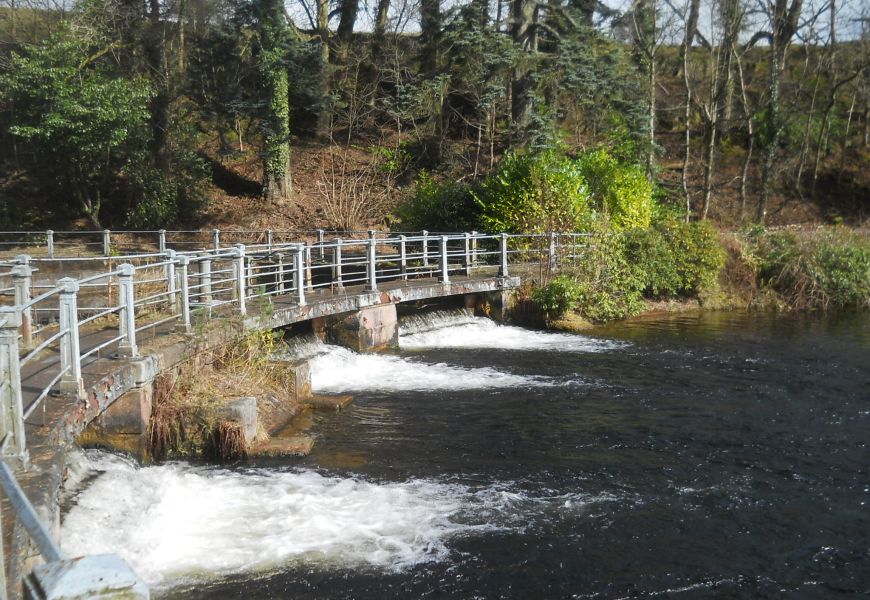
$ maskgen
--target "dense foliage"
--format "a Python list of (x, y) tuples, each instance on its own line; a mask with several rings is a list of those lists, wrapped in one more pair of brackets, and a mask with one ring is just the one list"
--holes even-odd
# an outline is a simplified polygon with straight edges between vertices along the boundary
[(717, 277), (724, 265), (725, 255), (719, 240), (718, 232), (709, 223), (699, 222), (689, 223), (668, 219), (656, 223), (651, 227), (628, 232), (626, 249), (629, 259), (642, 273), (644, 294), (652, 298), (685, 297), (696, 295), (716, 284)]
[(847, 307), (870, 308), (870, 238), (839, 228), (830, 228), (811, 233), (802, 232), (778, 231), (770, 233), (758, 232), (749, 237), (757, 265), (760, 283), (771, 287), (782, 296), (790, 306), (802, 309), (830, 309)]
[(575, 161), (555, 151), (548, 151), (538, 154), (510, 154), (504, 159), (495, 173), (486, 179), (473, 194), (479, 206), (481, 226), (485, 231), (519, 233), (533, 233), (573, 231), (585, 231), (591, 223), (590, 198), (586, 182)]

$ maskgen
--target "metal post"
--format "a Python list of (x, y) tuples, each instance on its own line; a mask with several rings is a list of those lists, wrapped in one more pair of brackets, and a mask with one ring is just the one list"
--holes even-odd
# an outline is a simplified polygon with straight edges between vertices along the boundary
[(324, 238), (324, 229), (317, 229), (317, 243), (319, 247), (319, 255), (320, 259), (325, 259)]
[(158, 249), (160, 253), (166, 252), (166, 230), (161, 228), (158, 232)]
[(333, 270), (334, 276), (334, 281), (337, 288), (343, 288), (342, 256), (342, 244), (343, 242), (341, 238), (337, 238), (334, 254), (334, 263)]
[(448, 236), (442, 235), (440, 238), (440, 252), (441, 274), (440, 282), (444, 283), (449, 283), (448, 260), (447, 243), (448, 245)]
[(273, 234), (272, 230), (267, 230), (266, 232), (267, 244), (267, 248), (269, 253), (271, 253), (273, 248)]
[(199, 294), (201, 297), (201, 303), (210, 306), (213, 300), (212, 295), (211, 266), (211, 258), (205, 258), (199, 261)]
[(475, 231), (471, 231), (472, 241), (472, 252), (471, 261), (473, 266), (476, 266), (478, 261), (478, 241), (477, 237), (479, 232)]
[(212, 229), (212, 237), (213, 247), (216, 251), (220, 249), (220, 229)]
[(167, 297), (170, 308), (175, 315), (179, 312), (177, 293), (178, 288), (176, 272), (177, 252), (173, 250), (168, 250), (164, 253), (167, 258), (167, 263), (164, 268), (165, 277), (167, 284)]
[(429, 267), (428, 250), (428, 231), (424, 230), (423, 229), (422, 234), (423, 241), (422, 242), (422, 258), (424, 267)]
[(367, 288), (369, 291), (373, 291), (377, 290), (376, 258), (376, 245), (377, 241), (373, 236), (368, 240), (367, 251), (367, 267), (368, 281)]
[(18, 459), (24, 467), (28, 463), (25, 441), (25, 431), (23, 417), (18, 340), (18, 328), (20, 324), (18, 312), (14, 307), (0, 307), (0, 378), (0, 410), (2, 414), (0, 418), (0, 436), (9, 436), (2, 457)]
[(313, 263), (312, 256), (312, 247), (310, 242), (305, 244), (305, 279), (306, 287), (308, 291), (313, 291), (312, 263)]
[(58, 281), (59, 292), (59, 326), (61, 330), (66, 332), (60, 339), (60, 354), (61, 368), (65, 372), (60, 381), (60, 392), (74, 394), (80, 397), (83, 396), (83, 384), (81, 372), (80, 343), (78, 324), (77, 294), (79, 290), (79, 284), (74, 279), (66, 277)]
[(406, 236), (404, 235), (399, 235), (400, 265), (400, 271), (402, 280), (407, 280), (407, 259)]
[(105, 228), (102, 233), (103, 256), (108, 257), (110, 254), (111, 249), (110, 238), (111, 231)]
[(236, 298), (239, 304), (239, 313), (246, 316), (246, 276), (245, 257), (246, 249), (244, 244), (235, 244), (236, 252), (234, 266), (234, 273), (236, 280), (235, 288)]
[(135, 300), (134, 283), (135, 267), (131, 264), (125, 263), (119, 266), (120, 273), (118, 277), (119, 285), (119, 296), (120, 302), (119, 325), (121, 340), (118, 347), (118, 355), (124, 357), (138, 357), (138, 350), (136, 339), (135, 310)]
[[(31, 300), (32, 269), (29, 265), (29, 255), (22, 263), (13, 267), (11, 271), (14, 289), (14, 302), (16, 307), (21, 307)], [(32, 309), (29, 305), (24, 308), (19, 308), (21, 317), (20, 329), (22, 338), (24, 348), (31, 348), (33, 339), (32, 330)], [(18, 259), (23, 257), (15, 257)]]
[(280, 294), (286, 293), (285, 273), (284, 258), (284, 254), (279, 252), (274, 255), (276, 262), (276, 291)]
[(46, 240), (48, 256), (50, 258), (54, 258), (54, 231), (50, 229), (46, 231)]
[(294, 258), (295, 284), (297, 295), (297, 302), (300, 306), (305, 304), (304, 280), (305, 256), (305, 248), (304, 244), (297, 244)]
[(500, 276), (504, 277), (508, 277), (508, 234), (502, 232), (500, 240), (500, 253), (501, 263), (499, 273)]
[(554, 232), (550, 232), (549, 247), (549, 258), (548, 265), (550, 271), (554, 271), (556, 267), (557, 258), (556, 253), (557, 241), (557, 234)]
[(464, 237), (464, 262), (465, 272), (466, 276), (471, 276), (472, 261), (471, 254), (471, 234), (465, 232)]
[(183, 330), (189, 333), (191, 330), (190, 305), (189, 270), (190, 257), (184, 255), (178, 256), (179, 264), (179, 277), (181, 285), (181, 310)]

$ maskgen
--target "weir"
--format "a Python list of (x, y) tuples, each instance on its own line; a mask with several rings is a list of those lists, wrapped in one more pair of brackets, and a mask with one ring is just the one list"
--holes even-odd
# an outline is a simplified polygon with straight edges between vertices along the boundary
[[(213, 248), (94, 258), (92, 273), (52, 280), (52, 273), (67, 274), (54, 246), (48, 259), (19, 255), (7, 263), (10, 282), (12, 304), (0, 307), (0, 402), (3, 408), (2, 434), (7, 438), (3, 459), (18, 467), (16, 475), (44, 521), (56, 530), (59, 517), (56, 497), (62, 481), (64, 452), (88, 424), (96, 420), (106, 433), (142, 441), (150, 418), (155, 377), (202, 351), (227, 343), (248, 329), (283, 329), (305, 321), (323, 338), (362, 352), (387, 351), (398, 347), (397, 305), (448, 297), (465, 297), (465, 303), (502, 318), (509, 308), (510, 292), (519, 285), (523, 276), (539, 276), (575, 259), (584, 249), (585, 235), (511, 236), (506, 234), (386, 235), (371, 232), (363, 239), (305, 240), (276, 244), (271, 236), (267, 244), (224, 246), (218, 240)], [(16, 529), (5, 536), (8, 597), (19, 597), (18, 583), (41, 552), (28, 550), (27, 536)], [(5, 526), (17, 528), (20, 522), (6, 511)], [(88, 258), (74, 257), (77, 268), (84, 269)]]

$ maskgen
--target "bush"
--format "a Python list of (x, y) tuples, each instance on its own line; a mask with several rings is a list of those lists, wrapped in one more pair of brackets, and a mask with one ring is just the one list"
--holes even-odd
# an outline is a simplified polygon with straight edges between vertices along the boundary
[(536, 303), (546, 322), (558, 319), (565, 315), (575, 304), (580, 294), (579, 286), (570, 276), (562, 275), (555, 278), (547, 285), (535, 288), (532, 294), (532, 299)]
[(469, 186), (451, 180), (440, 185), (428, 172), (422, 171), (413, 192), (404, 204), (400, 206), (397, 216), (401, 219), (404, 228), (411, 230), (454, 231), (470, 231), (476, 228), (478, 209)]
[(812, 233), (784, 231), (769, 234), (759, 233), (752, 237), (758, 264), (760, 283), (771, 287), (782, 296), (791, 307), (799, 309), (824, 309), (851, 307), (870, 308), (870, 239), (841, 228), (829, 228)]
[(627, 232), (626, 237), (628, 259), (639, 269), (643, 282), (644, 294), (653, 298), (693, 296), (714, 286), (725, 261), (725, 253), (715, 229), (707, 222), (687, 223), (675, 220), (664, 220), (649, 228)]
[(653, 187), (640, 166), (620, 162), (606, 150), (600, 149), (584, 153), (576, 160), (580, 173), (588, 184), (594, 207), (614, 229), (626, 229), (645, 228), (649, 226), (653, 210)]
[(477, 191), (472, 193), (479, 207), (481, 224), (484, 230), (491, 232), (530, 233), (581, 231), (589, 229), (592, 223), (588, 186), (576, 162), (555, 151), (548, 151), (532, 155), (509, 154), (502, 161), (496, 173), (486, 179)]
[(628, 257), (626, 237), (623, 233), (600, 230), (592, 236), (575, 272), (575, 278), (578, 283), (577, 308), (581, 315), (590, 320), (600, 322), (626, 318), (638, 314), (642, 308), (642, 291), (645, 283), (641, 271)]

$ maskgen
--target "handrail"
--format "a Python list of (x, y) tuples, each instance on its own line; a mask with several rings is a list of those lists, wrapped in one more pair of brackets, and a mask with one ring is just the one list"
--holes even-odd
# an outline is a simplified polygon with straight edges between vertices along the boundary
[[(37, 392), (37, 403), (57, 384), (63, 392), (82, 394), (81, 362), (114, 345), (120, 357), (137, 357), (136, 333), (173, 323), (176, 330), (191, 332), (191, 309), (208, 308), (209, 319), (213, 308), (231, 306), (244, 317), (248, 301), (285, 295), (299, 306), (307, 303), (306, 295), (317, 290), (362, 286), (364, 290), (375, 291), (382, 282), (432, 278), (446, 284), (455, 276), (471, 276), (482, 269), (495, 269), (500, 276), (507, 276), (511, 263), (534, 261), (554, 268), (562, 255), (574, 258), (585, 233), (490, 234), (477, 232), (344, 232), (308, 231), (310, 238), (276, 242), (276, 235), (290, 232), (238, 230), (222, 232), (228, 235), (257, 233), (257, 243), (225, 245), (219, 240), (220, 230), (122, 232), (133, 235), (158, 234), (161, 239), (161, 251), (135, 254), (137, 265), (114, 256), (89, 258), (110, 261), (104, 268), (76, 279), (65, 278), (51, 284), (34, 285), (30, 256), (20, 255), (11, 261), (16, 304), (0, 310), (15, 312), (16, 334), (0, 338), (8, 345), (15, 341), (16, 368), (28, 365), (42, 352), (56, 347), (60, 357), (52, 383)], [(217, 243), (210, 249), (178, 252), (165, 246), (166, 235), (210, 234)], [(44, 232), (47, 240), (66, 234), (100, 234), (105, 242), (118, 232)], [(110, 330), (84, 346), (80, 328), (95, 329)], [(0, 320), (0, 333), (11, 328), (7, 319)], [(89, 299), (84, 307), (78, 307), (79, 295)], [(33, 298), (29, 295), (33, 289), (46, 290)], [(61, 261), (65, 257), (38, 259)], [(47, 328), (58, 328), (46, 335)], [(32, 231), (29, 236), (43, 235)]]

